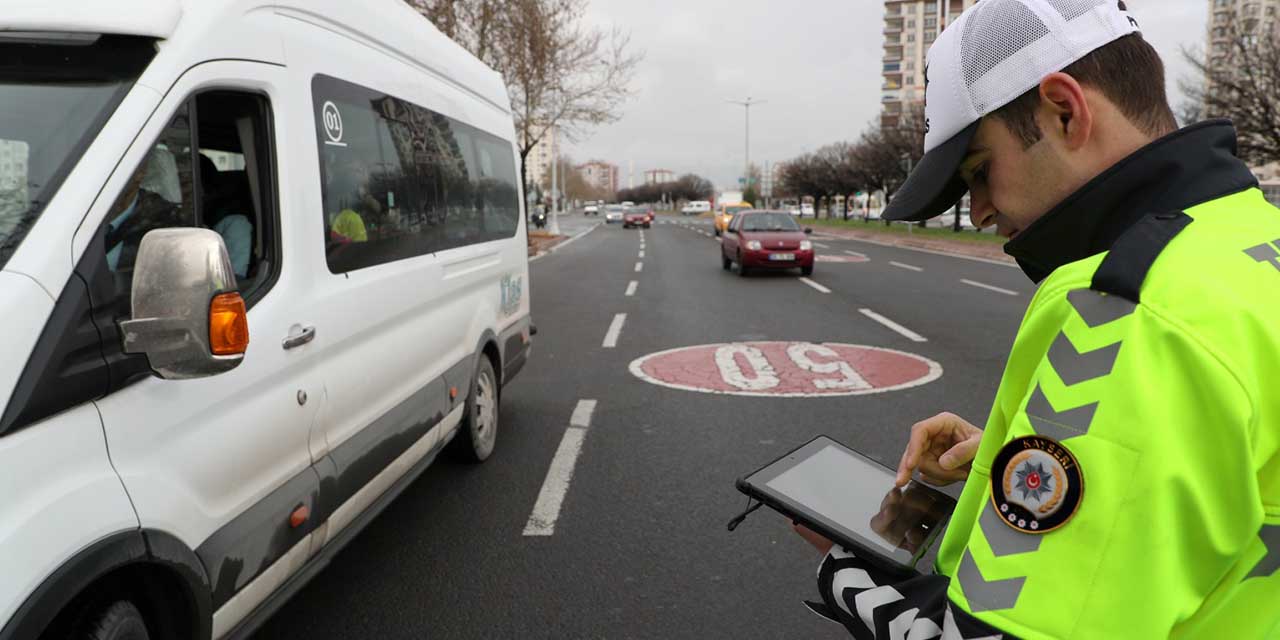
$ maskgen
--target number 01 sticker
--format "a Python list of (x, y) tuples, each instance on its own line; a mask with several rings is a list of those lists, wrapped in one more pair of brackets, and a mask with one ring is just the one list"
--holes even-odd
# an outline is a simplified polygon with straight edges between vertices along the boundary
[(654, 353), (634, 361), (630, 366), (631, 372), (642, 380), (662, 386), (691, 391), (751, 396), (813, 397), (873, 394), (909, 388), (929, 383), (943, 375), (939, 363), (915, 354), (877, 347), (832, 343), (784, 342), (746, 342), (694, 346)]

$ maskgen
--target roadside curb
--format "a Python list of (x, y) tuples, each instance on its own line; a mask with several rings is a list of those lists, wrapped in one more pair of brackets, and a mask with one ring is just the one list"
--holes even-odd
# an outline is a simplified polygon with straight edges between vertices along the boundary
[(540, 251), (533, 256), (529, 257), (528, 262), (532, 263), (549, 255), (554, 253), (564, 247), (594, 231), (600, 224), (596, 224), (590, 228), (575, 235), (554, 244), (548, 249)]
[(1009, 267), (1018, 268), (1016, 261), (1012, 258), (995, 252), (957, 248), (955, 244), (945, 241), (933, 241), (885, 239), (872, 232), (863, 232), (849, 233), (842, 230), (815, 226), (815, 236), (824, 235), (833, 239), (850, 240), (888, 247), (898, 248), (970, 260)]

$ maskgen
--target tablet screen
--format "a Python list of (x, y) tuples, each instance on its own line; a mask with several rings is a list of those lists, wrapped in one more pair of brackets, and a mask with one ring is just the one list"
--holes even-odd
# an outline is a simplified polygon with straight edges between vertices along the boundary
[(931, 489), (913, 483), (904, 490), (895, 489), (890, 471), (845, 449), (830, 440), (806, 458), (791, 462), (792, 466), (765, 483), (770, 490), (810, 511), (890, 556), (908, 561), (948, 516), (953, 505), (948, 498)]

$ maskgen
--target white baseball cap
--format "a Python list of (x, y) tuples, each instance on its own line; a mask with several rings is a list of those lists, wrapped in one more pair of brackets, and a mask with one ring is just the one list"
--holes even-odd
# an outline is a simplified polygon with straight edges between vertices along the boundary
[(962, 198), (968, 188), (957, 173), (982, 119), (1037, 86), (1049, 74), (1060, 71), (1104, 45), (1140, 30), (1121, 0), (981, 0), (947, 25), (929, 50), (925, 70), (925, 155), (887, 206), (883, 218), (891, 220), (923, 221), (943, 213)]

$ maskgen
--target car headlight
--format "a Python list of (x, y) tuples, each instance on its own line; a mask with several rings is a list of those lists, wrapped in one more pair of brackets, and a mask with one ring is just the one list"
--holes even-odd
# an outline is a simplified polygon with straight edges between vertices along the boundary
[(807, 240), (802, 240), (800, 243), (800, 251), (810, 251), (813, 249), (813, 245), (811, 241)]
[(747, 241), (747, 248), (750, 250), (757, 251), (762, 249), (762, 244), (758, 241)]

